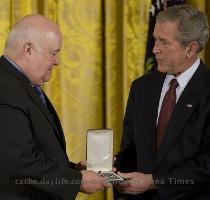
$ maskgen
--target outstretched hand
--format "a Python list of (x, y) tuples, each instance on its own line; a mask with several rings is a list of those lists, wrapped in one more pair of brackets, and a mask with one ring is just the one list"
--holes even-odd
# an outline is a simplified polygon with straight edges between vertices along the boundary
[(104, 189), (111, 186), (111, 184), (105, 180), (105, 178), (98, 174), (93, 171), (87, 170), (83, 170), (81, 171), (82, 175), (82, 182), (80, 187), (80, 191), (87, 194), (91, 194)]
[(85, 160), (84, 160), (80, 161), (80, 162), (76, 164), (75, 169), (81, 171), (82, 170), (86, 170), (87, 166), (87, 161)]
[(151, 174), (146, 174), (138, 172), (127, 173), (123, 173), (119, 172), (117, 173), (122, 177), (126, 179), (127, 180), (119, 184), (115, 185), (116, 189), (121, 193), (126, 194), (132, 194), (134, 195), (146, 192), (147, 191), (153, 189), (155, 189), (155, 186), (154, 181)]

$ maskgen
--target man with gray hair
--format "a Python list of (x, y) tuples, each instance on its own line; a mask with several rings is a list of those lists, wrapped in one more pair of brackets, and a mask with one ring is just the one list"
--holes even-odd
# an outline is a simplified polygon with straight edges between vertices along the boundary
[(69, 162), (66, 152), (66, 146), (63, 131), (59, 119), (53, 106), (40, 87), (49, 80), (53, 69), (58, 63), (58, 54), (61, 48), (62, 40), (61, 33), (57, 25), (44, 16), (34, 14), (26, 16), (19, 20), (12, 30), (8, 37), (5, 47), (4, 54), (0, 59), (0, 200), (71, 200), (75, 199), (79, 191), (88, 194), (96, 192), (110, 186), (102, 176), (90, 170), (85, 170), (84, 161), (77, 164)]
[(158, 65), (158, 71), (147, 74), (139, 78), (132, 83), (126, 111), (124, 121), (123, 133), (120, 152), (116, 155), (116, 165), (119, 175), (127, 179), (124, 183), (116, 185), (117, 190), (123, 195), (124, 199), (152, 200), (159, 199), (168, 200), (176, 199), (205, 200), (210, 199), (210, 72), (208, 68), (197, 55), (205, 46), (209, 37), (209, 27), (207, 18), (205, 14), (186, 5), (172, 6), (158, 14), (154, 32), (155, 44), (153, 49)]

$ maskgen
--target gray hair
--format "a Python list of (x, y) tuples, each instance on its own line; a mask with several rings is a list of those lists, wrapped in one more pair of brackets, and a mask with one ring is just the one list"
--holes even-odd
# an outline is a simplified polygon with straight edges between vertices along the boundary
[(178, 31), (176, 37), (180, 44), (184, 46), (185, 47), (191, 42), (197, 42), (199, 46), (196, 52), (200, 52), (205, 46), (208, 40), (209, 36), (209, 28), (208, 19), (206, 15), (202, 12), (190, 7), (191, 6), (185, 5), (176, 5), (178, 6), (173, 6), (168, 8), (168, 9), (161, 12), (157, 15), (157, 21), (158, 23), (171, 22), (176, 22)]
[(20, 50), (18, 49), (24, 45), (24, 43), (32, 43), (38, 45), (36, 46), (38, 50), (41, 46), (43, 34), (43, 31), (38, 30), (33, 28), (33, 25), (29, 24), (28, 26), (23, 26), (22, 24), (20, 27), (18, 23), (11, 31), (6, 41), (5, 46), (5, 51), (9, 50), (11, 54), (12, 53), (15, 54), (17, 50), (18, 51)]

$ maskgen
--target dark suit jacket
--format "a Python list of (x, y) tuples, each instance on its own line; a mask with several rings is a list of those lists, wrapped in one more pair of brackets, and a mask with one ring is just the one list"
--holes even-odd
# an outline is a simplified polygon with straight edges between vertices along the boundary
[(59, 119), (49, 100), (45, 95), (47, 107), (41, 102), (38, 95), (27, 78), (2, 56), (0, 59), (0, 200), (40, 200), (57, 199), (68, 200), (75, 199), (80, 187), (81, 175), (79, 171), (72, 169), (73, 165), (69, 162), (67, 157), (64, 136)]
[(124, 127), (121, 146), (121, 150), (117, 157), (116, 165), (119, 170), (127, 172), (136, 171), (146, 173), (152, 173), (156, 184), (157, 190), (147, 192), (141, 195), (133, 196), (128, 195), (127, 199), (161, 199), (165, 200), (172, 199), (193, 199), (197, 200), (202, 199), (210, 199), (210, 73), (206, 66), (202, 62), (184, 90), (177, 103), (169, 123), (162, 143), (158, 153), (155, 152), (155, 134), (159, 100), (164, 80), (166, 75), (159, 72), (154, 72), (146, 75), (134, 81), (131, 88), (124, 120)]

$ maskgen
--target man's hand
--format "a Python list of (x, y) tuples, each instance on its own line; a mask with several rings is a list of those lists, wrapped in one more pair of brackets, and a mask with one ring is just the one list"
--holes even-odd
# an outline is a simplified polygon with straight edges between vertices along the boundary
[(117, 170), (116, 166), (115, 168), (114, 166), (116, 159), (116, 157), (113, 157), (113, 165), (112, 172), (116, 172)]
[(84, 160), (80, 161), (80, 162), (76, 164), (75, 169), (81, 171), (82, 170), (86, 170), (87, 166), (87, 161), (85, 160)]
[(81, 171), (82, 175), (82, 182), (80, 187), (80, 191), (87, 194), (91, 194), (97, 192), (98, 190), (102, 190), (106, 188), (111, 186), (111, 184), (105, 180), (105, 178), (98, 174), (93, 171), (87, 170), (83, 170)]
[(127, 180), (122, 183), (115, 185), (115, 186), (120, 193), (129, 194), (133, 194), (133, 195), (142, 193), (152, 189), (155, 189), (155, 186), (154, 181), (152, 177), (152, 174), (146, 174), (137, 172), (127, 173), (122, 173), (118, 172), (119, 175)]

